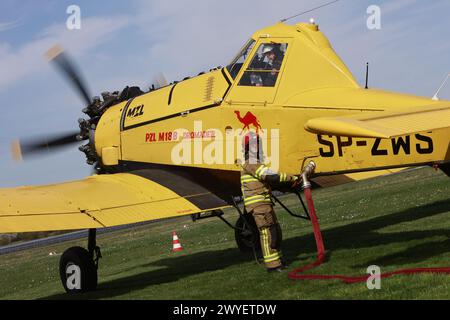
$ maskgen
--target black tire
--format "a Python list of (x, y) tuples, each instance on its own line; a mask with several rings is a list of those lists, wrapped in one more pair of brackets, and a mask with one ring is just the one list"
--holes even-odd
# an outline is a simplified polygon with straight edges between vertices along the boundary
[(444, 164), (438, 167), (442, 170), (440, 171), (443, 171), (449, 178), (450, 176), (450, 163), (445, 163), (447, 164)]
[(242, 216), (240, 216), (235, 225), (235, 239), (238, 247), (240, 251), (244, 253), (252, 252), (255, 250), (258, 254), (261, 250), (261, 246), (260, 242), (259, 231), (257, 227), (254, 219), (251, 214), (246, 213)]
[[(85, 292), (95, 290), (97, 286), (97, 269), (91, 256), (87, 250), (81, 247), (71, 247), (64, 252), (61, 257), (59, 267), (60, 276), (63, 286), (67, 293)], [(77, 282), (77, 274), (80, 274)]]

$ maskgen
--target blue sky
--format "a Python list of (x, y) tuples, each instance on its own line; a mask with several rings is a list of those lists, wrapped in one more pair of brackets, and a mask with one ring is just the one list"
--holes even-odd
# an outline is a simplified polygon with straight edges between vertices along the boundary
[[(170, 82), (228, 62), (253, 32), (259, 28), (276, 23), (280, 19), (325, 3), (326, 0), (237, 1), (187, 0), (157, 1), (145, 0), (119, 1), (1, 0), (0, 8), (0, 187), (48, 183), (80, 178), (90, 175), (90, 166), (86, 165), (84, 156), (75, 147), (51, 155), (47, 155), (22, 163), (13, 163), (9, 153), (10, 139), (75, 130), (83, 105), (74, 92), (42, 56), (54, 43), (61, 43), (76, 61), (89, 83), (92, 95), (107, 90), (119, 90), (128, 85), (150, 86), (155, 74), (162, 71)], [(337, 3), (289, 21), (294, 23), (314, 17), (322, 30), (359, 82), (363, 82), (365, 61), (371, 63), (370, 86), (374, 87), (426, 96), (431, 96), (450, 69), (450, 34), (450, 1), (399, 0), (391, 1), (342, 0)], [(72, 4), (81, 6), (82, 30), (66, 30), (66, 8)], [(381, 7), (381, 30), (370, 30), (366, 27), (367, 7), (373, 4)], [(450, 99), (450, 84), (441, 91), (441, 98)]]

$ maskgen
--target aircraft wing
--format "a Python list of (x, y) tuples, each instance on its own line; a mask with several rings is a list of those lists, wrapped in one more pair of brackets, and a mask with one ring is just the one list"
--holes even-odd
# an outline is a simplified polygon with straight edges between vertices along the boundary
[(331, 135), (357, 137), (380, 138), (389, 138), (418, 132), (436, 130), (450, 127), (450, 102), (440, 102), (427, 106), (413, 107), (408, 110), (400, 111), (386, 111), (374, 112), (338, 117), (323, 117), (310, 119), (305, 125), (306, 130), (313, 133)]
[(91, 228), (99, 228), (179, 216), (228, 207), (228, 203), (202, 185), (182, 176), (163, 170), (140, 170), (127, 173), (96, 175), (81, 180), (51, 185), (0, 189), (0, 233), (8, 233), (40, 231), (86, 229)]

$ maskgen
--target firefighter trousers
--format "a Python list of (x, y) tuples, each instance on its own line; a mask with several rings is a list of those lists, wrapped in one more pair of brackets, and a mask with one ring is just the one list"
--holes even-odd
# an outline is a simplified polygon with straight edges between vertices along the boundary
[(272, 204), (265, 203), (254, 207), (250, 211), (254, 218), (260, 234), (260, 239), (263, 258), (265, 264), (267, 268), (276, 268), (281, 266), (281, 235), (279, 231), (279, 227), (275, 213)]

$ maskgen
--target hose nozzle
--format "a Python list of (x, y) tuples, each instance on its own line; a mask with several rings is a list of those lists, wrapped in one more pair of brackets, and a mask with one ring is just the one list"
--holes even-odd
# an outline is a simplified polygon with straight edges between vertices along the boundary
[(310, 161), (304, 168), (301, 175), (303, 182), (303, 189), (310, 188), (311, 188), (311, 184), (309, 181), (309, 177), (313, 174), (316, 167), (316, 165), (314, 161)]

